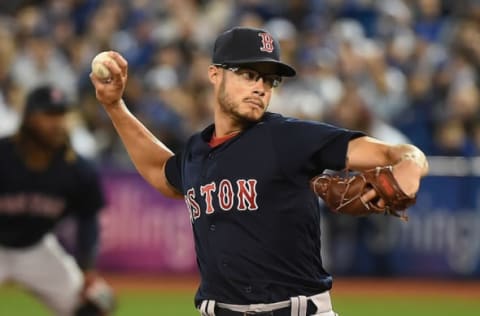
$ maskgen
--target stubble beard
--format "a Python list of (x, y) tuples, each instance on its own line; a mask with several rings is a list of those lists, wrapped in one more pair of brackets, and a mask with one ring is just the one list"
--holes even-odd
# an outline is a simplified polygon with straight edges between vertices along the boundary
[(258, 117), (254, 117), (250, 115), (246, 115), (239, 112), (240, 105), (236, 102), (232, 100), (231, 96), (227, 92), (225, 88), (226, 84), (225, 78), (223, 78), (220, 86), (218, 98), (217, 100), (220, 106), (221, 111), (228, 115), (232, 119), (238, 124), (242, 126), (246, 126), (253, 123), (260, 121), (264, 114)]
[(61, 149), (65, 147), (68, 140), (68, 133), (65, 131), (59, 131), (60, 135), (56, 135), (56, 139), (51, 139), (39, 134), (36, 130), (27, 124), (27, 125), (23, 126), (23, 133), (33, 142), (46, 150), (54, 152)]

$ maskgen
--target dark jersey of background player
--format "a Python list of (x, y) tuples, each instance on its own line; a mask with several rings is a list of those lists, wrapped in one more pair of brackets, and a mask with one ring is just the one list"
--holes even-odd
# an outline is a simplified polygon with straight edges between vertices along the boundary
[[(0, 139), (0, 247), (20, 249), (34, 245), (55, 228), (56, 224), (65, 217), (71, 215), (77, 219), (76, 257), (79, 265), (84, 270), (92, 268), (96, 253), (98, 237), (98, 221), (97, 214), (104, 204), (104, 199), (98, 175), (92, 163), (83, 158), (73, 151), (68, 142), (68, 136), (59, 134), (64, 133), (52, 126), (50, 139), (44, 139), (38, 134), (30, 120), (36, 115), (44, 115), (55, 121), (55, 116), (64, 116), (69, 106), (61, 93), (50, 87), (40, 87), (31, 93), (27, 99), (24, 121), (17, 135), (7, 138)], [(33, 153), (31, 148), (42, 148), (51, 154), (46, 164), (40, 168), (30, 166), (28, 162)]]
[(197, 306), (205, 298), (227, 303), (246, 304), (252, 302), (273, 302), (286, 300), (295, 295), (313, 295), (331, 289), (332, 280), (322, 267), (320, 252), (320, 213), (318, 199), (309, 186), (309, 179), (326, 169), (341, 169), (345, 167), (345, 159), (348, 141), (363, 134), (333, 127), (325, 124), (285, 118), (278, 114), (266, 113), (264, 118), (222, 144), (213, 147), (210, 142), (214, 128), (213, 124), (190, 139), (183, 154), (172, 157), (167, 163), (166, 174), (171, 184), (186, 196), (187, 204), (190, 210), (201, 277), (201, 284), (196, 297)]

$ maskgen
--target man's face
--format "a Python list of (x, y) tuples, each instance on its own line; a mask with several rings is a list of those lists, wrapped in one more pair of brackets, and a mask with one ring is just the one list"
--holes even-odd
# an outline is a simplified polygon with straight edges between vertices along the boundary
[(30, 113), (26, 119), (26, 127), (29, 137), (40, 145), (48, 148), (49, 149), (56, 149), (60, 148), (66, 144), (68, 136), (67, 119), (67, 114), (64, 112), (43, 112), (39, 111), (39, 112)]
[(216, 67), (218, 72), (220, 72), (221, 79), (217, 88), (217, 101), (220, 111), (236, 121), (242, 124), (259, 121), (262, 117), (267, 109), (274, 87), (271, 85), (275, 85), (274, 80), (281, 79), (277, 76), (265, 76), (261, 75), (256, 71), (246, 68), (228, 69)]

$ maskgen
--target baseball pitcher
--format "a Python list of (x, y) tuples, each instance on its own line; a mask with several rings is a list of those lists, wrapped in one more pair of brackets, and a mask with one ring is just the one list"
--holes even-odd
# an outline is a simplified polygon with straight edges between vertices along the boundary
[[(387, 185), (391, 178), (382, 177), (382, 186), (389, 194), (398, 189), (412, 200), (419, 188), (420, 180), (429, 170), (424, 154), (417, 148), (408, 144), (390, 145), (360, 133), (317, 122), (306, 121), (285, 117), (267, 111), (271, 96), (284, 77), (295, 76), (295, 69), (280, 61), (280, 46), (270, 33), (262, 29), (235, 27), (219, 35), (214, 43), (212, 62), (206, 71), (214, 92), (213, 109), (214, 123), (192, 136), (181, 153), (174, 154), (130, 113), (122, 99), (127, 79), (127, 61), (116, 52), (109, 52), (110, 59), (103, 62), (112, 76), (104, 81), (92, 73), (91, 77), (98, 99), (109, 115), (138, 171), (153, 186), (166, 196), (185, 199), (190, 214), (201, 281), (195, 299), (195, 304), (201, 315), (234, 316), (248, 315), (303, 316), (307, 315), (334, 316), (329, 291), (332, 286), (332, 278), (322, 267), (320, 252), (320, 214), (318, 198), (334, 179), (316, 179), (313, 190), (311, 179), (326, 169), (341, 170), (347, 167), (360, 172), (387, 165), (398, 186)], [(372, 186), (358, 186), (366, 189), (356, 198), (362, 202), (354, 205), (375, 205), (375, 212), (391, 204), (389, 195), (380, 195)], [(346, 208), (336, 208), (341, 212)]]

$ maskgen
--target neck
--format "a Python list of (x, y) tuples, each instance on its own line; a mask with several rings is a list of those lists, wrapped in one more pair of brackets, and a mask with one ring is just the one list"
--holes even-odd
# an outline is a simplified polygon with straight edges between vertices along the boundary
[(241, 129), (233, 130), (226, 132), (225, 132), (221, 130), (217, 129), (216, 125), (215, 128), (214, 133), (215, 137), (221, 138), (219, 137), (224, 137), (234, 135), (241, 132)]
[(48, 166), (55, 153), (55, 151), (40, 144), (34, 141), (27, 139), (21, 139), (19, 143), (19, 150), (21, 154), (25, 163), (29, 169), (38, 171), (46, 169)]
[(237, 121), (236, 121), (229, 117), (224, 116), (218, 113), (215, 113), (214, 126), (215, 124), (215, 130), (214, 132), (216, 137), (222, 137), (241, 132), (245, 127), (244, 125)]

